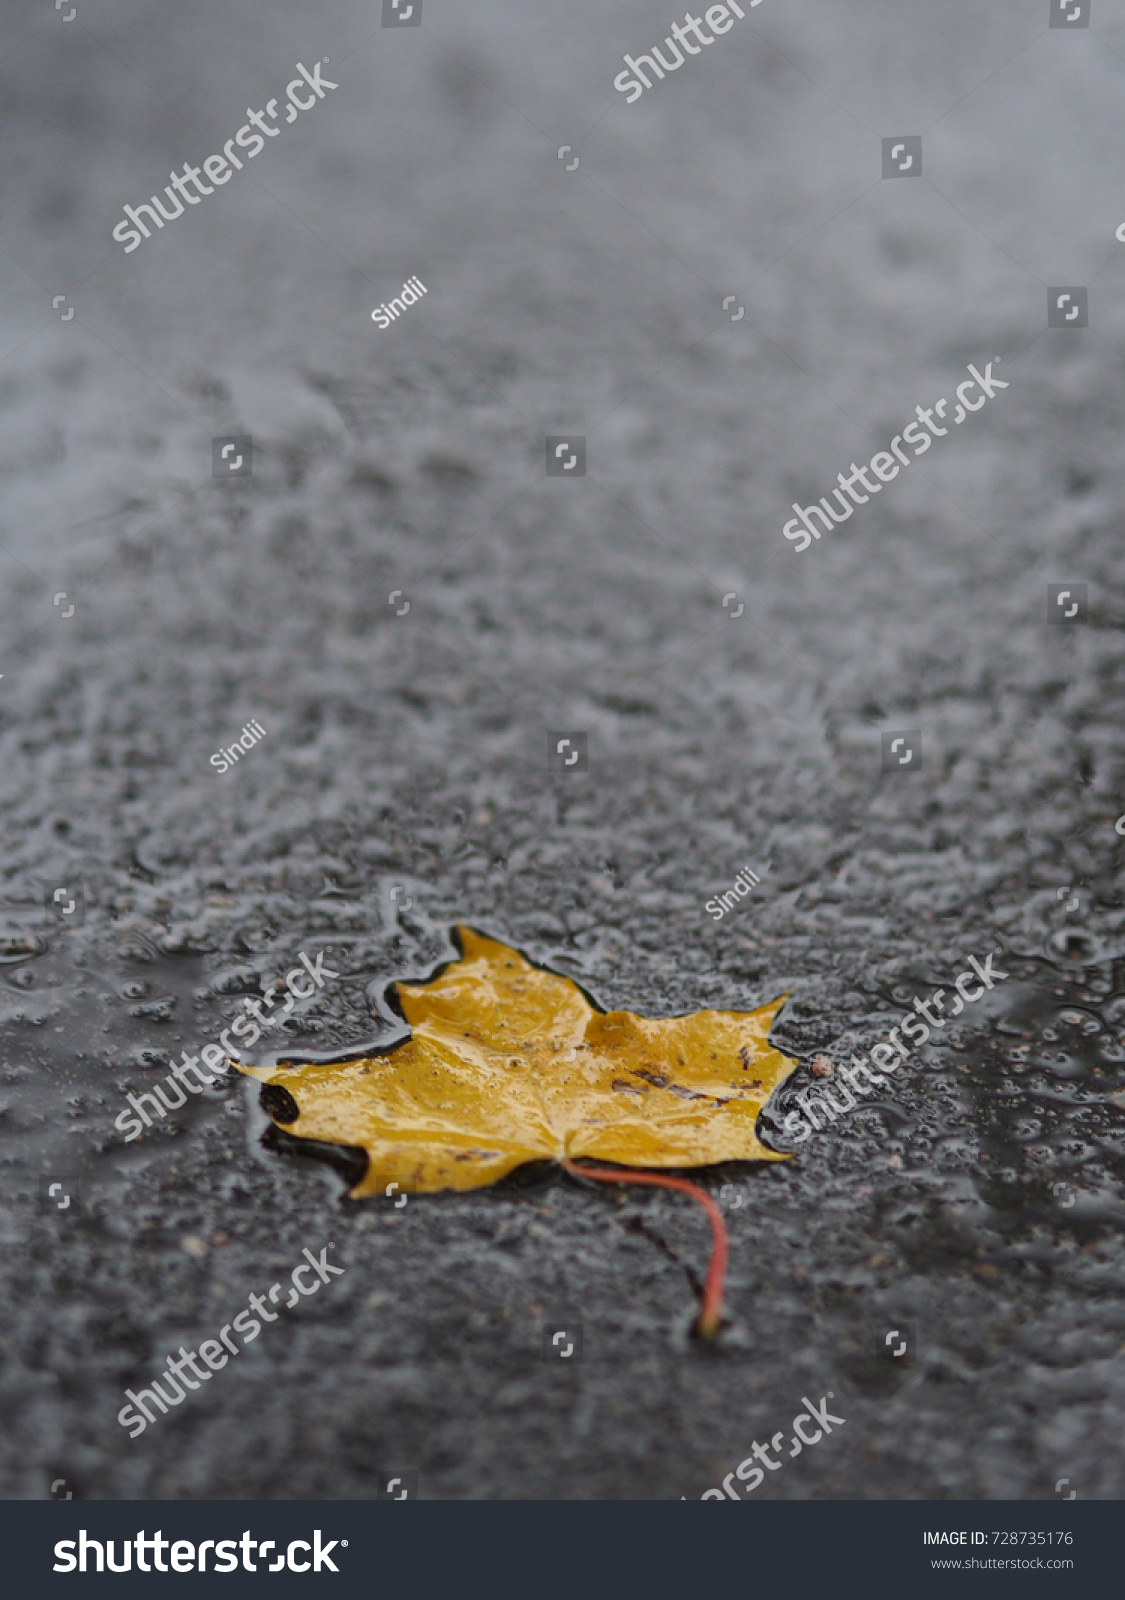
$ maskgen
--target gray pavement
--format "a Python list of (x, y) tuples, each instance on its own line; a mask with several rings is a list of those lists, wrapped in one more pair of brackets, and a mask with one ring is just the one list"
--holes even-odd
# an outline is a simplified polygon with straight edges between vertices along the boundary
[[(420, 26), (385, 27), (367, 2), (156, 5), (9, 3), (0, 30), (6, 158), (0, 171), (0, 831), (1, 1494), (87, 1498), (371, 1498), (410, 1471), (423, 1498), (696, 1498), (828, 1390), (846, 1425), (767, 1476), (753, 1498), (1111, 1498), (1125, 1490), (1125, 927), (1120, 888), (1122, 588), (1125, 159), (1116, 131), (1125, 58), (1125, 0), (1094, 0), (1088, 27), (1048, 28), (1049, 0), (766, 0), (631, 104), (612, 85), (624, 55), (650, 51), (675, 14), (651, 2), (424, 0)], [(910, 1005), (992, 950), (1007, 978), (914, 1056), (888, 1089), (773, 1164), (707, 1171), (731, 1226), (730, 1325), (715, 1350), (689, 1338), (707, 1225), (680, 1195), (607, 1192), (543, 1170), (475, 1195), (349, 1204), (341, 1168), (271, 1133), (254, 1084), (216, 1087), (127, 1145), (114, 1120), (187, 1049), (216, 1040), (247, 996), (321, 949), (338, 975), (287, 1024), (287, 1052), (315, 1058), (387, 1039), (384, 986), (442, 960), (454, 922), (480, 927), (582, 982), (601, 1004), (656, 1016), (791, 997), (774, 1035), (812, 1085), (811, 1059), (870, 1047)], [(135, 1441), (115, 1418), (134, 1390), (329, 1243), (344, 1269)], [(127, 254), (110, 230), (177, 169), (202, 163), (294, 77), (298, 61), (336, 84), (213, 193)], [(781, 530), (945, 396), (947, 434), (803, 552)], [(1008, 387), (954, 426), (956, 386), (988, 366)], [(541, 1336), (558, 1318), (583, 1324), (581, 1364), (545, 1362)], [(921, 177), (882, 178), (883, 138), (921, 137)], [(585, 476), (547, 476), (546, 436), (585, 439)], [(212, 476), (212, 440), (252, 437), (252, 475)], [(1049, 291), (1088, 290), (1088, 326), (1047, 327)], [(547, 734), (587, 734), (586, 770), (549, 771)], [(704, 908), (749, 864), (762, 886), (719, 923)], [(429, 293), (384, 331), (370, 313), (417, 274)], [(267, 735), (223, 775), (210, 760), (253, 716)], [(1085, 598), (1085, 611), (1054, 626), (1050, 585)], [(883, 771), (883, 736), (909, 737), (907, 769)], [(785, 1149), (786, 1095), (762, 1126)], [(875, 1351), (905, 1328), (903, 1365)]]

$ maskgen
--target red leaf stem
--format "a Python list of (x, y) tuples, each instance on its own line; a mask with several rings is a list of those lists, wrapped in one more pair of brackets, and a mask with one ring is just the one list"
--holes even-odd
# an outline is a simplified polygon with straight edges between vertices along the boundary
[(700, 1186), (684, 1178), (642, 1171), (581, 1166), (564, 1159), (561, 1165), (573, 1176), (608, 1182), (631, 1183), (672, 1189), (687, 1194), (703, 1207), (710, 1221), (713, 1239), (712, 1255), (704, 1287), (700, 1312), (695, 1327), (701, 1336), (711, 1339), (717, 1333), (721, 1319), (728, 1254), (728, 1235), (722, 1212), (711, 1195)]

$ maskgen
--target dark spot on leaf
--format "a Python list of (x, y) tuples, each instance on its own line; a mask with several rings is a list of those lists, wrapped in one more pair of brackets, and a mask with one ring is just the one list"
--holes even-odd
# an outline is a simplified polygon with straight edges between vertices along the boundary
[(628, 1069), (632, 1075), (640, 1078), (658, 1088), (665, 1088), (670, 1084), (671, 1080), (659, 1074), (642, 1069)]
[(641, 1069), (628, 1069), (632, 1075), (643, 1079), (658, 1088), (666, 1088), (669, 1092), (687, 1100), (707, 1100), (707, 1096), (676, 1084), (671, 1080), (660, 1075)]

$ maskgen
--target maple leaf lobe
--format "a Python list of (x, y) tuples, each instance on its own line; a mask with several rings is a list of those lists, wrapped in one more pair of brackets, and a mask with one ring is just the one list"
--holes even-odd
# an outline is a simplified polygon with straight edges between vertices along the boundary
[[(361, 1147), (368, 1153), (368, 1172), (350, 1193), (358, 1199), (394, 1177), (417, 1193), (483, 1187), (529, 1161), (589, 1158), (645, 1168), (684, 1168), (732, 1160), (786, 1160), (759, 1142), (754, 1128), (760, 1108), (797, 1065), (768, 1044), (768, 1032), (785, 996), (750, 1012), (703, 1011), (657, 1021), (623, 1011), (601, 1012), (573, 980), (527, 961), (518, 951), (464, 926), (456, 929), (460, 955), (422, 984), (397, 982), (393, 989), (412, 1036), (382, 1052), (348, 1061), (240, 1069), (284, 1090), (300, 1111), (285, 1124), (292, 1136)], [(741, 1074), (752, 1061), (759, 1075), (750, 1083)]]

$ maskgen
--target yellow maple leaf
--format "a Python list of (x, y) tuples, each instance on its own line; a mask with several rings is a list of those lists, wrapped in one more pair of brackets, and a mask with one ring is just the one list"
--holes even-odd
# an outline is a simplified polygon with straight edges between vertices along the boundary
[(365, 1149), (369, 1159), (366, 1173), (350, 1192), (357, 1200), (393, 1178), (412, 1193), (478, 1189), (531, 1161), (596, 1159), (641, 1168), (685, 1168), (733, 1160), (786, 1160), (762, 1144), (754, 1131), (759, 1110), (798, 1064), (769, 1045), (768, 1034), (785, 996), (750, 1012), (704, 1011), (663, 1021), (597, 1009), (573, 980), (529, 963), (518, 951), (466, 927), (455, 930), (462, 954), (421, 986), (398, 982), (393, 989), (412, 1036), (387, 1051), (343, 1061), (240, 1070), (287, 1091), (298, 1109), (296, 1121), (273, 1120), (294, 1136)]

